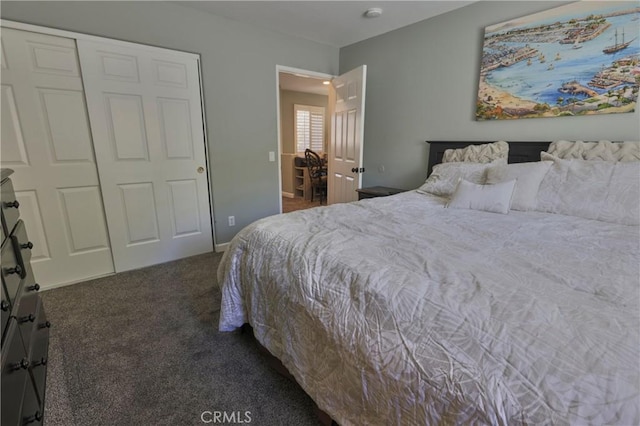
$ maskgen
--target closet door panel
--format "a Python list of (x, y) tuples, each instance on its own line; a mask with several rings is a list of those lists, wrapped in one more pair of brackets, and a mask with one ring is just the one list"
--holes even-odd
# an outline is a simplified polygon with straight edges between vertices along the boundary
[(108, 249), (109, 245), (106, 227), (104, 225), (105, 221), (100, 188), (96, 186), (82, 186), (84, 187), (66, 188), (59, 190), (59, 200), (66, 222), (67, 241), (70, 253), (77, 255), (85, 252)]
[[(32, 257), (31, 264), (35, 274), (37, 264), (43, 261), (51, 261), (51, 253), (49, 249), (49, 242), (45, 233), (43, 216), (41, 206), (38, 197), (37, 191), (34, 190), (30, 191), (22, 191), (16, 193), (16, 198), (20, 204), (20, 218), (27, 224), (34, 225), (29, 228), (29, 237), (33, 245), (31, 252)], [(35, 276), (39, 278), (40, 274)], [(47, 277), (43, 276), (43, 280)]]
[(158, 226), (157, 213), (153, 184), (149, 182), (144, 183), (124, 184), (118, 185), (121, 191), (122, 206), (124, 207), (124, 224), (126, 225), (127, 237), (126, 243), (128, 247), (139, 244), (146, 243), (155, 243), (160, 241), (160, 234)]
[(16, 171), (12, 177), (20, 210), (34, 245), (32, 265), (36, 277), (44, 287), (73, 282), (107, 274), (114, 271), (109, 241), (106, 237), (106, 226), (98, 177), (75, 41), (71, 39), (6, 28), (2, 28), (2, 124), (1, 165)]
[(78, 40), (78, 47), (100, 178), (116, 271), (122, 271), (212, 251), (213, 247), (206, 167), (198, 62), (194, 55), (141, 46), (116, 44), (98, 41)]
[(22, 132), (22, 125), (18, 113), (14, 90), (12, 85), (6, 84), (2, 84), (1, 101), (1, 116), (2, 164), (13, 167), (28, 166), (28, 161), (26, 153), (26, 148)]
[(129, 95), (113, 94), (109, 93), (104, 95), (105, 110), (110, 142), (110, 147), (115, 161), (139, 160), (144, 161), (149, 161), (148, 146), (144, 120), (144, 115), (142, 101), (142, 97), (138, 95)]
[[(84, 101), (84, 95), (82, 91), (61, 90), (43, 88), (38, 88), (39, 101), (45, 121), (45, 128), (47, 132), (48, 140), (51, 144), (52, 159), (55, 163), (76, 162), (94, 163), (94, 156), (92, 148), (89, 126), (86, 120), (86, 107)], [(75, 124), (71, 127), (69, 123)]]
[(162, 139), (165, 150), (166, 159), (193, 159), (193, 138), (191, 132), (191, 114), (188, 100), (161, 98), (158, 101), (159, 118), (161, 125)]

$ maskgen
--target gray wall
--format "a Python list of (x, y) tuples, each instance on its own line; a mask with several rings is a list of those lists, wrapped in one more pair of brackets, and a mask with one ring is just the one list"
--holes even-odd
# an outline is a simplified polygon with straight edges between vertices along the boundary
[[(411, 189), (419, 186), (426, 177), (428, 150), (427, 140), (497, 140), (524, 141), (565, 139), (570, 140), (640, 140), (640, 122), (638, 109), (633, 113), (592, 116), (489, 121), (474, 121), (475, 105), (478, 87), (478, 72), (485, 26), (562, 5), (558, 2), (481, 1), (452, 12), (340, 49), (340, 73), (367, 63), (367, 77), (364, 162), (367, 171), (363, 176), (363, 186), (382, 185)], [(380, 172), (380, 165), (384, 165), (385, 173)]]
[[(280, 200), (278, 162), (268, 162), (268, 151), (278, 152), (276, 101), (277, 85), (276, 64), (331, 74), (337, 74), (339, 49), (312, 42), (275, 33), (168, 2), (18, 2), (2, 1), (0, 16), (5, 19), (192, 52), (201, 54), (204, 94), (208, 132), (208, 152), (210, 164), (215, 215), (216, 243), (228, 242), (242, 227), (259, 218), (278, 213)], [(227, 218), (230, 214), (236, 216), (236, 227), (229, 227)]]
[[(12, 20), (192, 52), (201, 54), (217, 244), (227, 242), (246, 224), (279, 211), (278, 162), (268, 163), (268, 151), (277, 151), (276, 120), (276, 64), (331, 74), (348, 70), (363, 64), (368, 64), (364, 164), (368, 171), (364, 175), (364, 186), (380, 184), (413, 189), (425, 180), (428, 150), (425, 140), (522, 140), (587, 139), (638, 140), (640, 136), (638, 113), (597, 116), (475, 122), (474, 113), (484, 26), (557, 6), (559, 2), (479, 2), (455, 11), (340, 49), (279, 34), (167, 2), (1, 2), (0, 17)], [(226, 218), (231, 215), (236, 216), (236, 227), (228, 227)], [(385, 173), (379, 171), (379, 165), (385, 165)]]

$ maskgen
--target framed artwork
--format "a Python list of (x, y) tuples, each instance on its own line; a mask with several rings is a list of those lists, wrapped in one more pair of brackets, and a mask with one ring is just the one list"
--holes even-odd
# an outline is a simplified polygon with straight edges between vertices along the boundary
[(485, 30), (476, 109), (476, 120), (509, 119), (627, 113), (635, 111), (640, 83), (640, 4), (636, 1), (580, 1), (549, 10), (489, 26)]

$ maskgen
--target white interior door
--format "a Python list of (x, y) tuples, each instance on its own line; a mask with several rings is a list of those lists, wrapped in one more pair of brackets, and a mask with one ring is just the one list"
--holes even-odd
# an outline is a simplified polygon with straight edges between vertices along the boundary
[(330, 90), (329, 103), (331, 110), (331, 141), (328, 156), (328, 204), (356, 201), (358, 198), (356, 190), (361, 187), (361, 173), (365, 171), (362, 167), (365, 106), (366, 76), (366, 64), (333, 79)]
[(98, 41), (78, 40), (78, 47), (101, 184), (115, 267), (118, 272), (207, 252), (213, 251), (199, 77), (198, 60), (195, 55), (144, 46), (126, 45)]
[(2, 48), (1, 79), (2, 85), (0, 162), (2, 167), (14, 169), (12, 180), (20, 206), (20, 212), (32, 243), (32, 265), (36, 279), (44, 288), (107, 274), (114, 271), (99, 184), (75, 42), (71, 39), (11, 29), (3, 27), (1, 33)]

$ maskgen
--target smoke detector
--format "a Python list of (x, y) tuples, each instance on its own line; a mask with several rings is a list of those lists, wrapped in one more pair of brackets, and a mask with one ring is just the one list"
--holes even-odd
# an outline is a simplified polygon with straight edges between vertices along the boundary
[(380, 8), (369, 8), (364, 12), (363, 16), (367, 18), (376, 18), (381, 16), (382, 14), (382, 9)]

